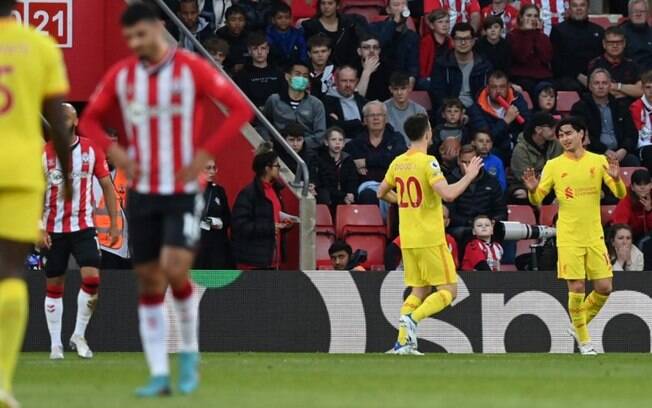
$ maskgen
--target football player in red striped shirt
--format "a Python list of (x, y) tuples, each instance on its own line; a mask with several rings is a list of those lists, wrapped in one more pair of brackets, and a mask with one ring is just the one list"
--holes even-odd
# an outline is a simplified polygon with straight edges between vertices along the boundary
[[(129, 47), (135, 55), (116, 64), (106, 74), (86, 109), (80, 125), (81, 133), (97, 142), (108, 154), (116, 166), (124, 168), (131, 179), (127, 212), (133, 263), (139, 278), (140, 302), (139, 306), (140, 334), (151, 377), (150, 383), (136, 392), (141, 398), (170, 394), (169, 365), (166, 342), (167, 330), (163, 303), (166, 287), (171, 286), (181, 330), (180, 364), (178, 390), (185, 394), (193, 392), (198, 386), (198, 311), (189, 274), (200, 232), (199, 223), (203, 204), (197, 179), (208, 160), (240, 133), (241, 128), (253, 117), (250, 106), (237, 88), (207, 62), (196, 55), (170, 45), (165, 38), (165, 28), (156, 11), (146, 4), (136, 3), (128, 7), (122, 17), (123, 34)], [(205, 138), (200, 135), (205, 105), (218, 101), (228, 112), (221, 120), (212, 119), (212, 133)], [(101, 129), (109, 124), (110, 112), (116, 108), (120, 110), (125, 133), (120, 135), (118, 144), (111, 141)]]
[(108, 201), (107, 207), (111, 220), (110, 237), (117, 242), (119, 232), (116, 227), (117, 219), (117, 210), (114, 190), (104, 153), (92, 145), (90, 140), (76, 135), (77, 113), (71, 104), (63, 104), (65, 123), (71, 137), (72, 144), (70, 150), (69, 173), (72, 189), (72, 196), (69, 200), (64, 197), (62, 186), (66, 175), (56, 154), (53, 141), (46, 143), (43, 155), (43, 165), (47, 182), (44, 204), (43, 224), (44, 230), (42, 243), (47, 281), (45, 303), (45, 315), (51, 341), (51, 350), (50, 359), (56, 360), (64, 358), (61, 335), (65, 273), (71, 253), (81, 268), (82, 281), (77, 300), (77, 315), (75, 329), (69, 343), (70, 347), (82, 358), (92, 358), (93, 354), (85, 339), (85, 331), (94, 310), (98, 297), (97, 293), (99, 284), (100, 251), (93, 219), (94, 202), (92, 189), (93, 177), (97, 178)]

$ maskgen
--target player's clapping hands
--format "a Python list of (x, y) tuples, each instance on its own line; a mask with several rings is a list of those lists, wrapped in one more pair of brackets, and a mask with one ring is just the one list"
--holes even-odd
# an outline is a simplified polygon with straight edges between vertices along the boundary
[(538, 188), (539, 180), (534, 169), (532, 168), (526, 168), (523, 173), (522, 180), (524, 184), (528, 191), (533, 192)]

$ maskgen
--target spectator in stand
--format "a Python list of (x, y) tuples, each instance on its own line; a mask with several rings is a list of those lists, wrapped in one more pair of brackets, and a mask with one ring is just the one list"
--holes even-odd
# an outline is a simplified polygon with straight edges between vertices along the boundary
[(589, 79), (589, 86), (590, 94), (583, 95), (580, 101), (576, 102), (571, 109), (571, 115), (582, 118), (588, 126), (589, 132), (589, 144), (587, 149), (592, 152), (606, 155), (611, 159), (619, 160), (621, 166), (637, 166), (640, 162), (634, 154), (636, 147), (635, 130), (631, 115), (609, 92), (611, 85), (611, 78), (609, 72), (599, 67), (591, 73)]
[(350, 271), (365, 271), (364, 267), (359, 263), (363, 262), (362, 257), (366, 258), (366, 252), (362, 250), (357, 250), (354, 254), (350, 245), (342, 240), (337, 240), (331, 244), (328, 251), (333, 270)]
[(275, 6), (272, 13), (272, 23), (267, 28), (267, 40), (271, 48), (271, 59), (276, 66), (283, 66), (296, 61), (307, 62), (307, 51), (306, 42), (304, 37), (302, 31), (292, 26), (292, 12), (290, 7), (284, 2), (278, 2)]
[(294, 63), (284, 75), (288, 85), (287, 91), (273, 94), (267, 99), (263, 111), (265, 115), (280, 132), (289, 124), (297, 122), (304, 126), (306, 141), (308, 148), (315, 148), (320, 145), (326, 126), (325, 110), (322, 101), (308, 94), (307, 90), (309, 83), (309, 67), (302, 63)]
[(366, 32), (367, 26), (367, 22), (363, 17), (355, 14), (340, 14), (337, 10), (341, 0), (317, 0), (317, 10), (314, 17), (301, 23), (306, 38), (310, 38), (315, 35), (321, 33), (331, 39), (332, 59), (336, 66), (355, 64), (356, 60), (356, 49), (364, 32)]
[[(358, 191), (358, 204), (379, 204), (376, 193), (393, 159), (407, 149), (402, 135), (394, 130), (387, 122), (387, 109), (383, 103), (376, 100), (367, 103), (363, 109), (363, 116), (366, 130), (345, 145), (345, 151), (352, 156), (361, 181)], [(381, 206), (381, 211), (386, 214), (387, 207)]]
[(459, 98), (467, 109), (475, 105), (475, 100), (485, 86), (492, 68), (491, 63), (485, 58), (473, 51), (475, 41), (473, 27), (467, 23), (457, 23), (451, 33), (454, 43), (454, 51), (447, 54), (443, 58), (437, 59), (433, 70), (431, 82), (431, 95), (433, 103), (433, 109), (436, 113), (440, 109), (445, 98)]
[(389, 64), (381, 55), (380, 39), (374, 34), (366, 34), (361, 37), (359, 47), (357, 51), (360, 60), (355, 65), (361, 73), (360, 80), (358, 84), (358, 92), (368, 100), (378, 100), (383, 101), (388, 99), (392, 96), (389, 91), (389, 81), (391, 73), (391, 68)]
[(450, 26), (449, 13), (448, 9), (441, 8), (430, 12), (426, 18), (426, 23), (429, 29), (424, 32), (420, 40), (419, 57), (419, 79), (417, 82), (417, 89), (422, 90), (430, 90), (430, 83), (436, 61), (444, 57), (447, 52), (453, 48), (453, 43), (449, 34), (450, 30)]
[(211, 55), (218, 65), (224, 69), (224, 63), (229, 53), (229, 45), (224, 39), (214, 36), (212, 36), (205, 40), (203, 44), (206, 49)]
[(460, 140), (454, 137), (450, 137), (441, 142), (438, 148), (433, 144), (429, 149), (428, 154), (433, 155), (437, 157), (444, 176), (448, 178), (457, 167), (458, 156), (462, 146)]
[(374, 33), (379, 37), (383, 55), (390, 64), (393, 71), (399, 70), (407, 72), (414, 82), (419, 75), (419, 35), (414, 31), (408, 28), (407, 23), (408, 18), (403, 15), (404, 11), (407, 10), (407, 0), (388, 0), (386, 11), (388, 17), (383, 21), (372, 23), (369, 27), (369, 31)]
[(534, 108), (533, 109), (534, 112), (543, 112), (548, 113), (554, 117), (557, 121), (561, 119), (561, 115), (557, 110), (557, 91), (550, 82), (540, 82), (535, 88), (532, 96)]
[(460, 142), (460, 143), (469, 141), (468, 127), (466, 123), (468, 119), (465, 114), (465, 110), (464, 106), (460, 100), (456, 98), (451, 98), (444, 100), (441, 112), (443, 118), (443, 122), (435, 127), (433, 137), (433, 143), (436, 148), (447, 139), (454, 138)]
[(217, 31), (217, 36), (225, 40), (229, 45), (229, 54), (224, 63), (225, 67), (235, 74), (241, 70), (249, 57), (247, 45), (247, 30), (245, 14), (244, 10), (238, 5), (232, 5), (226, 12), (226, 25)]
[[(314, 151), (306, 147), (304, 135), (305, 131), (302, 125), (296, 122), (290, 124), (281, 132), (285, 141), (296, 154), (306, 163), (311, 181), (310, 190), (314, 193), (314, 183), (313, 178), (316, 173), (316, 160)], [(297, 164), (293, 157), (284, 149), (280, 146), (275, 146), (275, 151), (277, 151), (280, 160), (291, 170), (295, 172), (297, 168)]]
[(418, 113), (427, 114), (425, 108), (415, 102), (411, 101), (409, 97), (413, 87), (410, 75), (404, 72), (396, 71), (390, 76), (389, 89), (392, 95), (391, 99), (384, 102), (388, 113), (388, 122), (394, 129), (403, 135), (407, 147), (409, 144), (409, 140), (406, 135), (403, 126), (406, 120), (411, 116)]
[[(449, 204), (449, 208), (451, 216), (451, 228), (450, 233), (454, 236), (461, 247), (465, 246), (471, 235), (474, 218), (481, 214), (486, 214), (494, 221), (502, 221), (507, 219), (507, 210), (502, 189), (497, 179), (486, 171), (482, 170), (467, 189), (453, 202)], [(458, 167), (446, 178), (449, 184), (459, 181), (464, 175), (464, 169), (478, 153), (472, 145), (466, 145), (461, 148), (458, 158)]]
[(450, 25), (453, 26), (460, 23), (469, 23), (472, 27), (474, 31), (479, 31), (481, 23), (481, 6), (479, 0), (458, 0), (454, 1), (444, 0), (423, 0), (424, 8), (424, 13), (427, 14), (434, 10), (443, 8), (449, 10)]
[[(604, 68), (611, 74), (612, 82), (610, 89), (610, 93), (625, 105), (630, 105), (635, 99), (640, 98), (643, 94), (640, 78), (641, 74), (639, 66), (632, 59), (625, 57), (624, 53), (626, 42), (624, 31), (619, 27), (610, 27), (605, 32), (602, 44), (604, 48), (604, 54), (595, 58), (589, 62), (587, 72), (591, 72), (597, 68)], [(580, 81), (586, 86), (588, 85), (586, 76), (581, 76)]]
[(585, 77), (588, 73), (587, 68), (588, 63), (602, 53), (604, 30), (601, 26), (589, 21), (588, 16), (589, 0), (570, 0), (569, 19), (553, 27), (550, 36), (554, 52), (552, 62), (553, 71), (556, 81), (556, 90), (581, 91), (585, 88), (581, 81), (581, 75)]
[(501, 159), (495, 155), (491, 153), (493, 146), (493, 142), (491, 136), (488, 131), (476, 131), (473, 137), (471, 143), (478, 153), (483, 159), (483, 169), (497, 179), (504, 193), (507, 189), (507, 184), (504, 165)]
[(648, 22), (649, 14), (649, 8), (647, 0), (630, 0), (628, 4), (629, 16), (629, 20), (623, 23), (621, 27), (625, 34), (626, 41), (625, 56), (632, 59), (639, 66), (642, 71), (646, 71), (652, 69), (652, 39), (652, 28)]
[(523, 175), (526, 169), (533, 168), (538, 178), (539, 177), (547, 161), (558, 156), (563, 152), (563, 148), (558, 141), (554, 132), (557, 120), (551, 115), (545, 112), (536, 112), (527, 124), (523, 133), (518, 136), (518, 140), (514, 149), (511, 159), (511, 176), (509, 180), (509, 198), (511, 202), (527, 204), (528, 202), (527, 191), (522, 181)]
[(259, 109), (263, 109), (268, 96), (276, 93), (280, 93), (283, 87), (282, 82), (282, 73), (274, 67), (270, 66), (268, 59), (270, 49), (264, 33), (251, 33), (247, 38), (248, 52), (251, 57), (251, 62), (247, 63), (242, 70), (235, 75), (235, 81), (240, 88)]
[[(483, 21), (484, 29), (487, 30), (485, 22), (490, 18), (496, 17), (502, 22), (501, 27), (501, 36), (504, 38), (506, 34), (515, 28), (517, 24), (518, 14), (518, 10), (509, 4), (507, 0), (492, 0), (492, 2), (483, 8), (482, 7), (481, 13)], [(492, 23), (492, 25), (496, 23)]]
[(232, 0), (198, 0), (199, 8), (201, 11), (201, 15), (207, 18), (211, 22), (212, 26), (218, 29), (225, 25), (226, 21), (225, 12), (232, 4)]
[(344, 132), (341, 128), (331, 127), (325, 131), (325, 144), (317, 149), (316, 168), (316, 174), (315, 181), (317, 193), (317, 204), (327, 204), (334, 214), (337, 205), (344, 204), (353, 204), (356, 200), (358, 185), (358, 174), (356, 167), (350, 154), (343, 151), (345, 143), (345, 136)]
[(334, 87), (335, 80), (334, 79), (335, 66), (330, 63), (331, 49), (331, 40), (325, 35), (320, 33), (308, 39), (308, 49), (310, 73), (311, 80), (310, 87), (312, 95), (322, 100), (324, 95), (328, 94)]
[(504, 252), (501, 244), (497, 242), (493, 241), (493, 221), (489, 216), (483, 215), (477, 215), (473, 221), (473, 235), (475, 238), (468, 242), (465, 248), (461, 269), (465, 271), (500, 271), (500, 263)]
[[(214, 31), (209, 21), (200, 15), (198, 0), (179, 0), (177, 14), (185, 26), (193, 35), (198, 41), (203, 42), (213, 35)], [(180, 47), (192, 51), (197, 51), (190, 38), (189, 38), (179, 30), (177, 26), (171, 25), (171, 33), (178, 42)]]
[(633, 123), (637, 133), (637, 155), (641, 161), (641, 165), (645, 166), (648, 170), (652, 170), (652, 119), (651, 115), (652, 111), (652, 71), (647, 71), (641, 76), (641, 80), (644, 93), (642, 97), (636, 100), (629, 108)]
[(199, 247), (195, 261), (194, 268), (211, 270), (230, 269), (234, 266), (232, 259), (228, 232), (231, 225), (231, 214), (226, 193), (223, 187), (217, 184), (216, 177), (218, 170), (215, 161), (211, 160), (206, 164), (204, 173), (207, 183), (203, 196), (205, 205), (202, 215), (200, 226), (201, 230), (201, 237)]
[(632, 230), (629, 225), (623, 224), (616, 224), (611, 226), (607, 239), (607, 245), (610, 258), (614, 271), (644, 271), (644, 255), (633, 243), (632, 234)]
[(540, 12), (543, 32), (549, 36), (554, 25), (556, 25), (563, 22), (567, 14), (568, 0), (520, 0), (520, 9), (528, 5), (535, 5)]
[[(518, 123), (517, 117), (521, 116), (525, 121), (529, 120), (530, 114), (527, 104), (522, 95), (511, 86), (505, 73), (495, 70), (490, 76), (488, 85), (479, 95), (477, 102), (481, 112), (480, 116), (475, 122), (474, 129), (488, 129), (494, 140), (494, 147), (496, 153), (507, 166), (511, 157), (513, 143), (517, 140), (517, 136), (523, 131), (523, 125)], [(506, 110), (499, 101), (501, 97), (509, 106)]]
[(510, 44), (511, 54), (511, 65), (510, 76), (513, 82), (523, 87), (529, 94), (533, 94), (533, 90), (538, 83), (552, 78), (551, 64), (553, 57), (553, 49), (549, 38), (541, 31), (542, 25), (537, 7), (533, 5), (522, 6), (519, 12), (518, 27), (510, 32), (507, 37)]
[(511, 48), (508, 41), (502, 36), (504, 24), (502, 19), (497, 16), (489, 16), (483, 22), (483, 36), (476, 42), (475, 51), (487, 59), (495, 70), (500, 70), (509, 74), (511, 66)]
[(233, 207), (232, 218), (232, 240), (237, 268), (242, 270), (261, 269), (278, 269), (282, 259), (283, 247), (282, 233), (292, 226), (291, 219), (283, 217), (279, 190), (280, 186), (278, 182), (280, 167), (278, 156), (269, 143), (264, 143), (258, 148), (254, 158), (252, 168), (255, 174), (253, 182), (243, 188), (237, 197)]
[(346, 65), (337, 69), (335, 76), (335, 88), (327, 95), (322, 98), (326, 111), (327, 126), (337, 126), (343, 129), (346, 135), (352, 137), (362, 132), (364, 129), (362, 122), (362, 109), (368, 101), (355, 90), (358, 84), (358, 71), (350, 66)]
[(644, 169), (640, 169), (633, 172), (631, 179), (631, 184), (625, 197), (619, 201), (612, 215), (611, 222), (614, 224), (626, 224), (631, 227), (634, 241), (638, 242), (643, 238), (652, 233), (652, 196), (650, 192), (652, 188), (652, 181), (649, 171)]
[(265, 30), (270, 22), (273, 10), (280, 0), (237, 0), (237, 4), (244, 10), (248, 27), (251, 32), (256, 31), (265, 31)]

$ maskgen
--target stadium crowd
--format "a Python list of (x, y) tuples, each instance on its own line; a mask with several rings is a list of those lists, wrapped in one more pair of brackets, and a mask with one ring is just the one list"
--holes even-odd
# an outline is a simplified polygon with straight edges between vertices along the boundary
[[(402, 125), (414, 113), (428, 113), (434, 134), (430, 153), (436, 156), (449, 183), (462, 178), (465, 164), (478, 155), (484, 158), (484, 169), (463, 195), (448, 207), (447, 226), (462, 270), (501, 270), (501, 264), (514, 264), (516, 245), (493, 242), (493, 223), (513, 219), (511, 207), (529, 205), (521, 176), (528, 167), (540, 173), (545, 163), (563, 152), (554, 134), (555, 123), (565, 114), (580, 117), (588, 124), (587, 150), (617, 159), (632, 179), (628, 194), (620, 203), (606, 190), (603, 195), (607, 244), (616, 270), (652, 270), (652, 181), (652, 22), (647, 0), (629, 0), (628, 17), (613, 25), (590, 22), (588, 0), (563, 2), (478, 0), (456, 2), (388, 0), (382, 12), (373, 7), (348, 7), (346, 0), (317, 0), (314, 17), (298, 19), (289, 4), (273, 0), (166, 0), (184, 24), (285, 138), (290, 146), (309, 166), (312, 194), (335, 215), (338, 206), (356, 204), (378, 205), (383, 219), (391, 223), (393, 209), (375, 195), (391, 161), (410, 145)], [(230, 212), (224, 191), (215, 184), (215, 163), (210, 163), (207, 196), (219, 195), (218, 208), (206, 208), (205, 236), (215, 232), (215, 243), (202, 250), (218, 247), (225, 253), (215, 258), (199, 256), (202, 268), (276, 268), (283, 257), (283, 235), (293, 222), (283, 211), (277, 187), (280, 160), (292, 168), (293, 159), (281, 149), (265, 145), (254, 158), (255, 180), (240, 192)], [(360, 266), (350, 264), (353, 248), (338, 240), (329, 251), (336, 269)], [(194, 50), (193, 42), (168, 20), (168, 27), (182, 48)], [(532, 219), (542, 221), (545, 211), (533, 207)], [(256, 127), (264, 137), (271, 139), (262, 126)], [(554, 195), (544, 201), (554, 209)], [(387, 251), (401, 245), (394, 239)], [(227, 228), (231, 228), (232, 243), (228, 242)]]

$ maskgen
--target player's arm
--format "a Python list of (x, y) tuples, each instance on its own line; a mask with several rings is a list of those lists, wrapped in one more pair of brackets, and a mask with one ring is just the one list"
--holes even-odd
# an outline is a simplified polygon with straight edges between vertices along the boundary
[(377, 192), (378, 199), (383, 200), (392, 204), (396, 204), (398, 201), (396, 193), (393, 189), (394, 187), (389, 185), (389, 184), (385, 179), (381, 183)]
[(121, 235), (118, 226), (118, 212), (116, 196), (114, 186), (110, 176), (107, 176), (100, 178), (98, 180), (103, 192), (105, 204), (110, 218), (110, 226), (109, 235), (111, 239), (111, 246), (115, 245), (118, 241)]
[(441, 176), (436, 178), (431, 185), (434, 191), (446, 202), (452, 202), (464, 192), (477, 176), (483, 166), (483, 162), (481, 157), (475, 156), (468, 165), (462, 164), (465, 168), (465, 174), (461, 179), (451, 185)]
[(602, 165), (604, 169), (603, 176), (603, 181), (612, 192), (618, 199), (622, 199), (626, 195), (627, 191), (625, 184), (620, 174), (620, 169), (618, 160), (606, 158), (607, 163)]
[(552, 174), (553, 172), (548, 164), (545, 164), (540, 180), (538, 179), (533, 168), (526, 168), (523, 173), (522, 180), (528, 191), (528, 197), (531, 204), (537, 206), (541, 204), (543, 200), (550, 192), (554, 184)]

